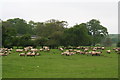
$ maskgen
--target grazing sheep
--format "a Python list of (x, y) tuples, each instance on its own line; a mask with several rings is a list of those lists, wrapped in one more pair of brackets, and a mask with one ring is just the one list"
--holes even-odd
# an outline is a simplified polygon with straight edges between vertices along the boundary
[(69, 52), (75, 51), (73, 49), (69, 49)]
[(40, 56), (40, 53), (36, 53), (36, 56)]
[(26, 54), (24, 53), (20, 53), (19, 56), (24, 56), (24, 58)]
[(106, 47), (101, 47), (102, 50), (106, 49), (104, 48)]
[(84, 52), (87, 52), (88, 50), (88, 48), (86, 48), (85, 47)]
[(43, 51), (42, 47), (40, 50), (41, 51)]
[(27, 56), (31, 56), (31, 52), (29, 52), (25, 55)]
[(67, 50), (64, 52), (60, 54), (63, 55), (69, 56), (75, 54), (73, 52), (69, 52), (69, 50)]
[(111, 51), (112, 50), (107, 50), (107, 54), (108, 52), (110, 55)]
[(115, 48), (115, 52), (118, 52), (120, 50), (116, 49)]
[(86, 53), (82, 51), (79, 51), (81, 52), (79, 53), (84, 55)]
[(97, 47), (97, 49), (101, 49), (101, 47)]
[(11, 51), (6, 52), (9, 54), (11, 54)]
[(91, 50), (95, 51), (98, 49), (94, 48)]
[(100, 51), (95, 53), (97, 54), (95, 55), (101, 56), (99, 55), (103, 52)]
[(71, 55), (70, 52), (66, 52), (66, 56), (70, 56)]
[(59, 48), (59, 50), (63, 51), (64, 49), (63, 48)]
[(0, 53), (0, 56), (7, 56), (9, 54)]
[(37, 52), (39, 50), (37, 49), (31, 49), (32, 52)]
[(61, 53), (61, 55), (66, 55), (63, 53), (65, 52)]
[(81, 49), (81, 47), (76, 47), (76, 49)]
[(36, 54), (35, 53), (34, 51), (32, 54), (31, 52), (31, 56), (34, 56), (34, 58)]
[(79, 53), (82, 51), (78, 50), (76, 52), (77, 54), (81, 54)]
[(50, 49), (45, 50), (48, 51), (50, 51)]
[(23, 52), (23, 49), (16, 49), (16, 52)]
[(91, 52), (92, 56), (96, 55), (96, 53), (97, 52), (93, 51)]
[(116, 48), (113, 48), (113, 50), (116, 50)]

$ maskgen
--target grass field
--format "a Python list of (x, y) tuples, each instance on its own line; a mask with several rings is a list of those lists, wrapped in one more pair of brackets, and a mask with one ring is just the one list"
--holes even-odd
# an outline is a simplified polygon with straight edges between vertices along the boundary
[(53, 49), (49, 52), (40, 52), (41, 54), (41, 56), (31, 57), (25, 57), (17, 55), (20, 54), (15, 52), (7, 56), (3, 57), (3, 74), (3, 78), (118, 78), (118, 56), (113, 50), (111, 54), (107, 54), (104, 50), (103, 52), (105, 53), (101, 54), (105, 56), (92, 56), (80, 55), (76, 54), (71, 56), (61, 56), (61, 51), (60, 51), (56, 49)]

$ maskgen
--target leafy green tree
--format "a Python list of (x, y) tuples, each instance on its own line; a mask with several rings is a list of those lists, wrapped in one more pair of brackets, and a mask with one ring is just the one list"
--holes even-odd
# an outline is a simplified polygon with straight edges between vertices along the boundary
[(52, 48), (59, 47), (57, 46), (62, 46), (63, 40), (63, 32), (59, 31), (57, 31), (52, 34), (51, 35), (49, 38), (48, 42), (47, 40), (47, 45), (51, 47)]
[(42, 46), (42, 47), (48, 44), (46, 44), (48, 40), (49, 39), (44, 37), (40, 37), (35, 40), (35, 45), (38, 46)]
[(16, 31), (9, 22), (5, 21), (3, 21), (2, 24), (2, 45), (5, 47), (11, 47), (12, 45), (12, 41), (16, 35), (18, 33)]
[(34, 35), (36, 35), (35, 28), (36, 30), (37, 23), (31, 20), (30, 22), (29, 20), (28, 27), (28, 33)]
[(19, 42), (21, 46), (29, 46), (30, 45), (29, 42), (31, 41), (31, 37), (30, 34), (26, 34), (20, 37), (20, 42)]
[(41, 23), (39, 22), (35, 25), (37, 25), (36, 28), (36, 32), (38, 36), (43, 37), (48, 37), (53, 33), (57, 31), (64, 31), (65, 27), (66, 25), (67, 27), (67, 22), (65, 21), (60, 21), (52, 19), (50, 20), (49, 20), (43, 23), (42, 21)]
[(13, 28), (15, 28), (17, 32), (17, 34), (25, 34), (30, 33), (32, 32), (28, 30), (30, 30), (30, 28), (25, 20), (17, 18), (13, 18), (15, 19), (10, 19), (6, 21), (9, 22)]
[(65, 40), (66, 42), (64, 43), (69, 44), (66, 46), (75, 46), (86, 45), (90, 45), (91, 43), (91, 38), (88, 34), (88, 30), (85, 23), (81, 23), (83, 24), (76, 25), (70, 28), (65, 31), (65, 37), (66, 35)]
[(106, 28), (101, 25), (99, 20), (93, 19), (88, 22), (87, 23), (87, 27), (89, 31), (89, 35), (91, 35), (93, 39), (93, 40), (92, 44), (95, 45), (95, 44), (100, 42), (103, 37), (104, 39), (107, 34), (108, 36), (107, 28)]

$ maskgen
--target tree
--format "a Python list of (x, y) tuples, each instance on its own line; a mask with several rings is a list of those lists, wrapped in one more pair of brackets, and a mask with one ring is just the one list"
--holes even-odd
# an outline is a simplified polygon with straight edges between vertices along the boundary
[(51, 37), (50, 35), (48, 42), (47, 40), (47, 45), (51, 47), (52, 48), (59, 47), (57, 46), (62, 46), (63, 44), (62, 45), (63, 41), (63, 32), (59, 31), (57, 31), (53, 33), (52, 32)]
[(67, 22), (65, 21), (60, 21), (52, 19), (50, 20), (49, 20), (45, 22), (40, 22), (42, 23), (38, 22), (36, 25), (36, 29), (35, 29), (38, 36), (43, 37), (50, 37), (51, 34), (57, 31), (59, 31), (63, 32), (66, 26), (67, 26)]
[(29, 21), (28, 25), (29, 29), (28, 27), (28, 33), (33, 34), (31, 35), (36, 35), (35, 28), (36, 30), (37, 23), (31, 20), (32, 21)]
[(15, 19), (8, 19), (7, 22), (9, 22), (13, 28), (15, 28), (17, 32), (17, 34), (23, 34), (21, 35), (26, 34), (28, 33), (31, 34), (31, 32), (30, 30), (29, 32), (30, 28), (25, 20), (17, 18), (13, 18)]
[(89, 31), (89, 35), (91, 35), (93, 39), (93, 40), (92, 44), (95, 45), (95, 44), (100, 42), (103, 37), (104, 39), (107, 34), (108, 36), (107, 28), (106, 28), (101, 25), (100, 26), (100, 21), (95, 19), (93, 19), (88, 22), (87, 23), (87, 27)]
[(5, 21), (3, 21), (2, 24), (2, 45), (5, 47), (11, 47), (12, 45), (12, 41), (16, 35), (18, 33), (16, 31), (9, 22)]
[(49, 39), (44, 37), (40, 37), (35, 40), (35, 45), (38, 46), (42, 46), (42, 47), (48, 44), (46, 44), (48, 40)]
[[(88, 30), (85, 23), (81, 23), (83, 24), (76, 25), (70, 28), (65, 31), (65, 42), (67, 46), (80, 46), (81, 44), (81, 46), (90, 45), (91, 43), (91, 38), (88, 34)], [(69, 45), (67, 45), (67, 44), (68, 44)]]
[(20, 43), (20, 45), (26, 47), (24, 46), (29, 46), (33, 44), (30, 44), (31, 40), (31, 38), (30, 34), (24, 34), (24, 35), (20, 37), (19, 45)]

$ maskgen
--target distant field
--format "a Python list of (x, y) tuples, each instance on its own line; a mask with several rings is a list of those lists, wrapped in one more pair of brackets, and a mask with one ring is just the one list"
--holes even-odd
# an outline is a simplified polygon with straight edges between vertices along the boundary
[(104, 49), (103, 54), (104, 56), (94, 56), (80, 55), (76, 54), (71, 56), (62, 56), (60, 53), (62, 52), (56, 49), (53, 49), (49, 52), (40, 52), (41, 54), (41, 56), (31, 57), (21, 57), (18, 55), (19, 53), (13, 51), (13, 53), (7, 56), (3, 57), (3, 78), (118, 78), (118, 56), (113, 50), (111, 54), (107, 54)]

